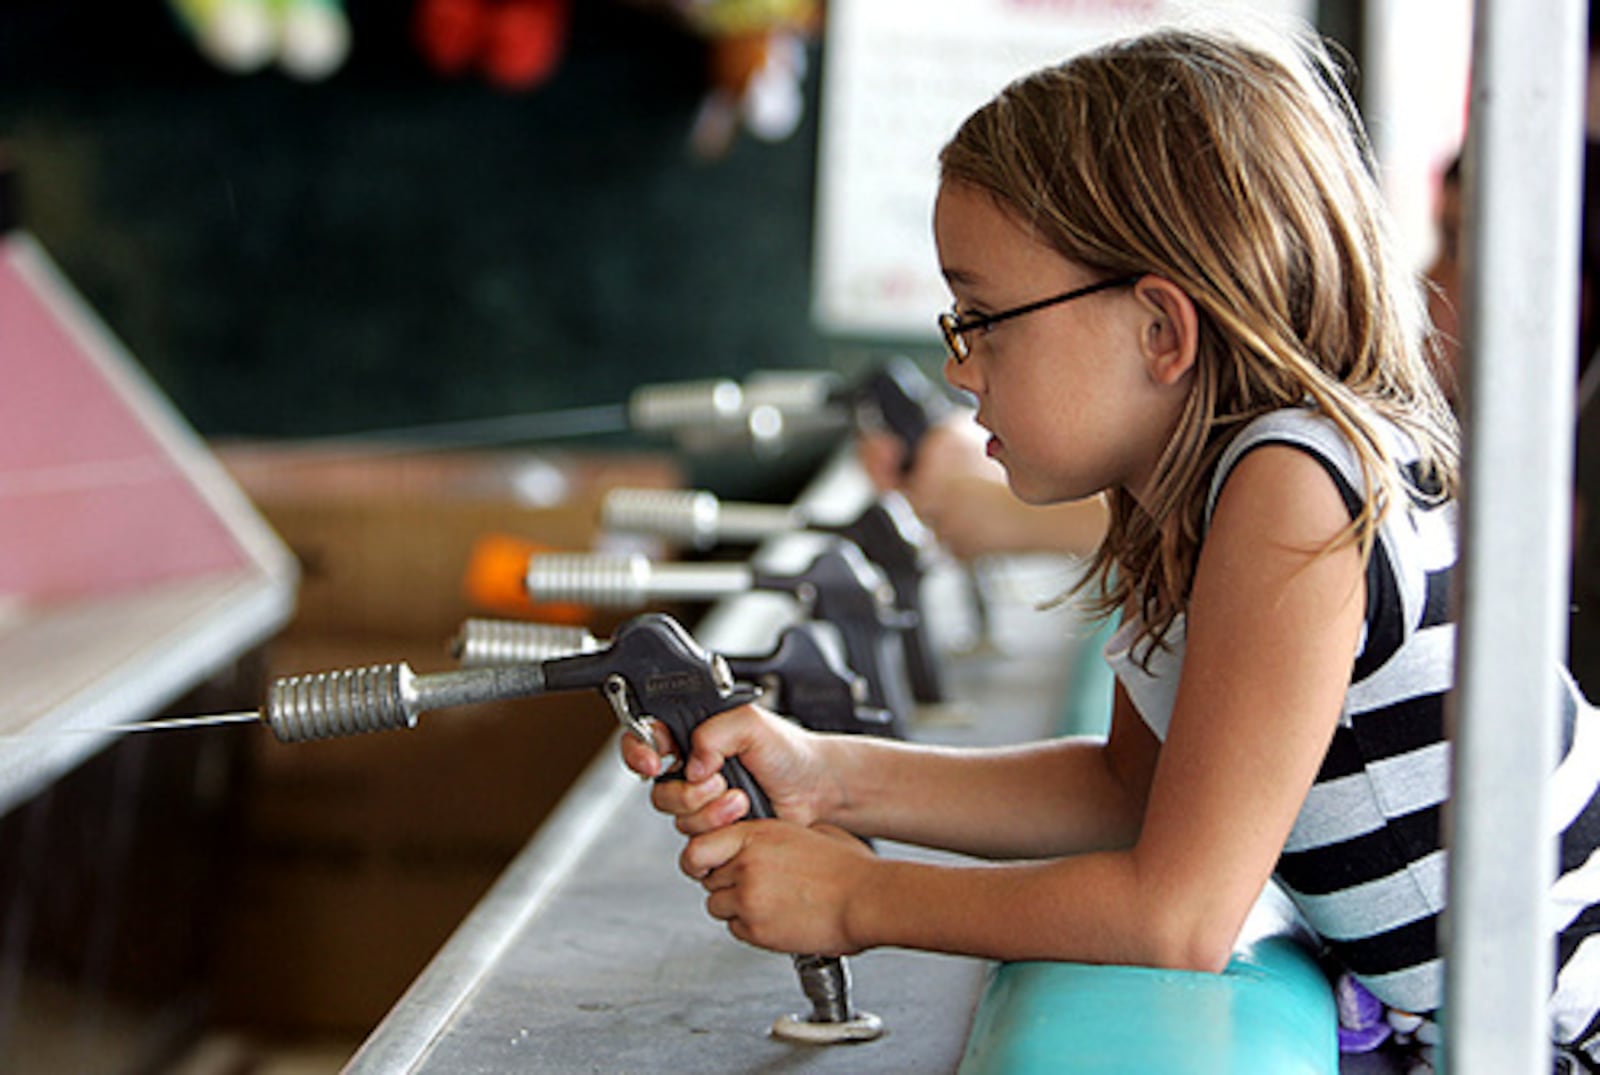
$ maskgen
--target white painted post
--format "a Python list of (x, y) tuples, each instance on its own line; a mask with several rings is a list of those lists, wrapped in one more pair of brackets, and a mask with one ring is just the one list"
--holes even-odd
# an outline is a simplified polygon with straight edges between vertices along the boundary
[(1466, 210), (1464, 351), (1466, 364), (1465, 468), (1457, 689), (1453, 708), (1454, 784), (1449, 824), (1451, 902), (1446, 927), (1445, 1069), (1452, 1075), (1549, 1072), (1549, 1022), (1546, 1007), (1554, 966), (1545, 898), (1556, 868), (1545, 785), (1558, 753), (1556, 666), (1564, 660), (1571, 506), (1586, 6), (1581, 0), (1481, 0), (1476, 4), (1470, 130), (1465, 171)]

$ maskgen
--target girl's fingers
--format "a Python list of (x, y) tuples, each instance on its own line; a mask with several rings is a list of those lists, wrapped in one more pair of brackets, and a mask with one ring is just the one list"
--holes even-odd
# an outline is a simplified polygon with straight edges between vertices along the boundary
[(710, 917), (722, 922), (731, 922), (738, 917), (737, 895), (730, 889), (724, 889), (710, 892), (705, 901), (705, 908)]
[(693, 836), (688, 842), (680, 855), (680, 868), (685, 875), (695, 880), (728, 888), (729, 882), (725, 879), (712, 879), (715, 872), (736, 857), (743, 848), (748, 826), (731, 825), (718, 828)]
[(661, 812), (680, 818), (699, 812), (712, 804), (728, 790), (725, 780), (720, 773), (714, 773), (705, 780), (696, 782), (674, 779), (656, 782), (651, 792), (652, 805)]
[(621, 740), (621, 752), (623, 761), (627, 768), (643, 777), (651, 778), (661, 775), (663, 767), (663, 759), (660, 753), (640, 741), (632, 735), (624, 735)]
[(725, 790), (699, 809), (677, 816), (676, 825), (679, 832), (687, 836), (694, 836), (731, 825), (744, 819), (749, 813), (749, 800), (741, 790)]
[(654, 743), (646, 745), (634, 735), (625, 733), (621, 738), (621, 751), (626, 766), (643, 777), (655, 778), (673, 770), (681, 759), (676, 758), (675, 745), (669, 731), (658, 721), (648, 718), (644, 720), (650, 731)]
[(745, 705), (719, 714), (700, 726), (695, 732), (691, 751), (684, 768), (686, 778), (692, 781), (699, 781), (720, 770), (728, 760), (751, 752), (760, 746), (767, 731), (760, 711), (754, 706)]

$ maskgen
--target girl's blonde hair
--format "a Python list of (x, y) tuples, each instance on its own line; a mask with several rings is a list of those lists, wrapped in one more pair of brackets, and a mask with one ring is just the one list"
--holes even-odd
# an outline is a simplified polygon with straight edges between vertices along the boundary
[(1200, 320), (1196, 377), (1178, 427), (1159, 462), (1145, 508), (1122, 489), (1110, 492), (1111, 524), (1087, 578), (1100, 584), (1099, 610), (1137, 610), (1148, 637), (1158, 643), (1185, 608), (1203, 531), (1209, 480), (1228, 442), (1249, 420), (1265, 412), (1310, 403), (1339, 426), (1357, 451), (1370, 494), (1344, 538), (1369, 551), (1383, 513), (1402, 493), (1396, 465), (1372, 415), (1392, 419), (1416, 442), (1431, 493), (1454, 495), (1458, 468), (1454, 419), (1425, 362), (1421, 294), (1416, 276), (1398, 266), (1367, 140), (1337, 68), (1320, 44), (1309, 38), (1258, 43), (1211, 33), (1172, 28), (1121, 41), (1021, 78), (968, 119), (941, 153), (941, 178), (982, 188), (1062, 256), (1110, 275), (1147, 272), (1175, 282), (1192, 298)]

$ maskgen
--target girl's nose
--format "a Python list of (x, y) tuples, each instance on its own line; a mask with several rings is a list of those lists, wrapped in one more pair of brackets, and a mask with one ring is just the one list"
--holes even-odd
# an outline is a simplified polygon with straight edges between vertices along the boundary
[(976, 394), (977, 390), (977, 376), (975, 356), (969, 356), (964, 362), (958, 363), (953, 356), (946, 356), (943, 368), (943, 374), (948, 384), (958, 390)]

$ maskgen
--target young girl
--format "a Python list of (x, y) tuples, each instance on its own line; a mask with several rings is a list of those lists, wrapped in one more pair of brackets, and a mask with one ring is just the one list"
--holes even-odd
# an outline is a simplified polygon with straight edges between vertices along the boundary
[[(680, 781), (657, 784), (652, 800), (691, 837), (680, 862), (708, 891), (707, 909), (740, 939), (778, 951), (848, 953), (884, 944), (1001, 959), (1051, 959), (1221, 971), (1252, 903), (1274, 875), (1344, 969), (1390, 1007), (1431, 1018), (1443, 999), (1437, 931), (1446, 891), (1440, 820), (1449, 780), (1442, 702), (1451, 685), (1454, 635), (1447, 600), (1455, 555), (1456, 427), (1421, 351), (1418, 283), (1396, 264), (1360, 123), (1327, 56), (1311, 43), (1280, 49), (1189, 31), (1160, 31), (1112, 45), (1017, 81), (967, 120), (944, 150), (934, 222), (940, 261), (956, 303), (939, 321), (950, 352), (945, 376), (977, 401), (976, 419), (1018, 498), (1035, 505), (1107, 495), (1110, 525), (1093, 563), (1103, 610), (1120, 609), (1125, 623), (1105, 650), (1119, 680), (1109, 735), (977, 751), (810, 734), (753, 706), (728, 712), (699, 729)], [(1558, 786), (1564, 876), (1556, 894), (1561, 972), (1552, 999), (1553, 1040), (1582, 1054), (1597, 1037), (1600, 969), (1584, 875), (1600, 817), (1584, 707), (1572, 701)], [(880, 859), (846, 833), (920, 843), (999, 861), (950, 866)], [(718, 774), (736, 754), (768, 792), (781, 820), (740, 822), (747, 804)], [(659, 773), (663, 755), (632, 742), (624, 756), (643, 775)]]

